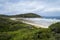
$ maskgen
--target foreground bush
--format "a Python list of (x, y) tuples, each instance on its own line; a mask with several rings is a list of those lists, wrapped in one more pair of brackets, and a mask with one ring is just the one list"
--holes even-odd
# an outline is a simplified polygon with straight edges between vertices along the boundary
[(13, 21), (12, 20), (5, 18), (0, 18), (0, 32), (2, 32), (13, 31), (24, 28), (24, 26), (27, 24), (21, 23), (23, 22)]
[(53, 35), (49, 29), (40, 29), (40, 31), (36, 32), (34, 36), (34, 40), (55, 40), (53, 36)]
[(52, 32), (59, 33), (60, 33), (60, 22), (53, 24), (50, 26), (48, 27), (50, 28)]
[(52, 30), (51, 31), (53, 34), (55, 38), (55, 40), (60, 40), (60, 22), (53, 24), (50, 26), (48, 27)]
[(10, 40), (10, 39), (12, 36), (7, 33), (0, 33), (0, 40)]

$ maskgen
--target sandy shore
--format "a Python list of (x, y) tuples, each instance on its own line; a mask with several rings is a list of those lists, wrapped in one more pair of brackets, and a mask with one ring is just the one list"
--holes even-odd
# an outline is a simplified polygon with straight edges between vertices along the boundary
[[(41, 28), (48, 28), (49, 26), (48, 24), (45, 23), (47, 25), (43, 25), (42, 22), (40, 24), (33, 22), (32, 20), (29, 19), (27, 20), (26, 19), (16, 19), (16, 18), (11, 18), (11, 20), (15, 20), (15, 21), (22, 21), (23, 23), (29, 24), (35, 26), (35, 27), (40, 28), (41, 27)], [(52, 23), (51, 24), (55, 23), (55, 22)], [(48, 21), (49, 21), (50, 19)], [(42, 19), (41, 20), (42, 20)], [(44, 20), (44, 19), (43, 19)], [(47, 19), (46, 19), (47, 20)], [(47, 26), (48, 25), (48, 26)]]
[(37, 24), (25, 21), (21, 21), (24, 23), (32, 25), (38, 28), (41, 28), (39, 27), (44, 28), (48, 28), (48, 26), (39, 25)]
[[(48, 26), (39, 25), (34, 23), (27, 20), (20, 20), (24, 23), (29, 24), (34, 26), (38, 28), (41, 28), (39, 27), (44, 28), (48, 28)], [(9, 18), (12, 20), (18, 21), (20, 21), (15, 18)]]

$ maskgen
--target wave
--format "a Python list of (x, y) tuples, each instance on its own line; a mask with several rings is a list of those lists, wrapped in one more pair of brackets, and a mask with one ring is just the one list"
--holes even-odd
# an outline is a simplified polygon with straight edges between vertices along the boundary
[(47, 26), (49, 26), (54, 23), (59, 22), (60, 22), (60, 20), (58, 19), (54, 19), (42, 18), (25, 18), (25, 20), (27, 20), (33, 23), (42, 25)]

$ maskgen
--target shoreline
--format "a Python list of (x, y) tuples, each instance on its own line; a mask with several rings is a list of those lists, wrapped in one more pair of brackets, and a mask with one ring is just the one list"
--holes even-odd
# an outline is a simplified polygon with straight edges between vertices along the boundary
[[(32, 25), (38, 28), (48, 28), (50, 25), (59, 21), (60, 23), (60, 20), (56, 20), (48, 19), (39, 19), (45, 21), (43, 20), (47, 21), (50, 21), (52, 23), (50, 24), (49, 25), (45, 23), (43, 26), (41, 21), (41, 24), (38, 24), (33, 21), (29, 19), (21, 18), (10, 18), (11, 20), (20, 21), (24, 23)], [(36, 18), (36, 20), (37, 20), (37, 19)], [(46, 24), (46, 25), (45, 26), (45, 24)]]
[(38, 28), (48, 28), (48, 26), (45, 26), (33, 23), (24, 21), (21, 22), (32, 25)]

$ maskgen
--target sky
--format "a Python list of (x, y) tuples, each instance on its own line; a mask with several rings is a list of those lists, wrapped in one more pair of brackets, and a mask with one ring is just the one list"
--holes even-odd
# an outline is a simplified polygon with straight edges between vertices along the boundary
[(60, 16), (60, 0), (0, 0), (0, 14), (13, 15), (19, 14), (30, 13), (34, 13), (38, 14), (42, 16)]

